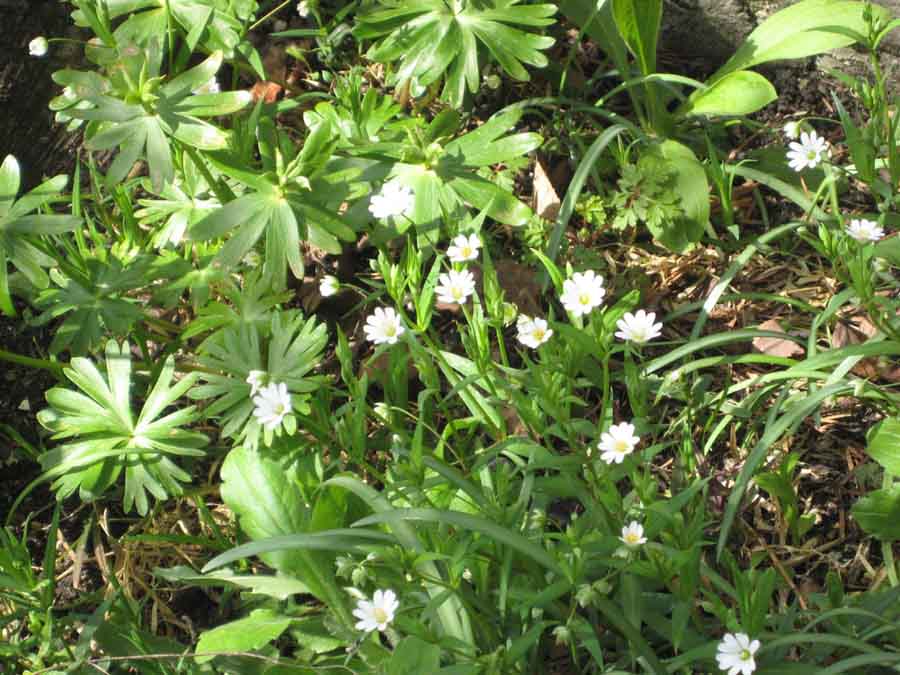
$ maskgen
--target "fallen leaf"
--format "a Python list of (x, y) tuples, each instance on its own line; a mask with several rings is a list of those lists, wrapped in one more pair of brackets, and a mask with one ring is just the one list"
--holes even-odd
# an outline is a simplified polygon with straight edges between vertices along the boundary
[(520, 312), (532, 316), (541, 316), (541, 308), (539, 300), (541, 295), (541, 289), (535, 269), (512, 260), (499, 260), (495, 262), (498, 284), (504, 292), (505, 301), (515, 304)]
[[(753, 348), (758, 352), (777, 357), (790, 358), (797, 356), (801, 356), (805, 353), (805, 349), (794, 341), (786, 338), (764, 337), (757, 337), (752, 342)], [(758, 328), (762, 330), (781, 333), (787, 335), (776, 319), (770, 319), (761, 324)]]
[(547, 220), (554, 221), (557, 217), (560, 209), (561, 201), (539, 157), (535, 162), (533, 185), (533, 195), (532, 199), (533, 209), (538, 215)]
[(255, 102), (261, 99), (266, 103), (273, 103), (276, 101), (283, 90), (282, 86), (274, 82), (268, 81), (259, 81), (252, 86), (251, 93)]

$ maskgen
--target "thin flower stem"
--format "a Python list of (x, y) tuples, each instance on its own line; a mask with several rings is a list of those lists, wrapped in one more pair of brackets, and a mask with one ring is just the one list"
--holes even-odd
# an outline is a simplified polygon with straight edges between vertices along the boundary
[(256, 28), (262, 24), (285, 7), (290, 4), (291, 0), (284, 0), (284, 1), (266, 14), (247, 29), (248, 33)]
[(60, 363), (48, 360), (25, 356), (2, 349), (0, 349), (0, 360), (30, 367), (48, 370), (60, 376), (63, 374), (64, 366)]

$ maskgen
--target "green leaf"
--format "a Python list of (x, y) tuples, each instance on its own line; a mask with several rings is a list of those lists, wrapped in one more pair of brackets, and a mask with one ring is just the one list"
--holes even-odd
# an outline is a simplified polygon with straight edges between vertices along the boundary
[[(831, 30), (835, 25), (864, 34), (868, 31), (862, 14), (866, 4), (852, 0), (803, 0), (773, 14), (753, 31), (744, 43), (722, 68), (710, 78), (709, 82), (715, 82), (732, 72), (746, 69), (759, 64), (775, 60), (803, 58), (853, 44), (855, 39)], [(873, 15), (889, 21), (889, 11), (882, 7), (872, 5)]]
[(695, 91), (679, 112), (686, 115), (724, 116), (739, 115), (747, 115), (757, 111), (777, 99), (777, 92), (771, 83), (759, 73), (743, 70), (727, 74), (708, 88)]
[(894, 417), (883, 420), (870, 439), (867, 448), (869, 455), (887, 471), (896, 476), (900, 476), (900, 418)]
[(284, 600), (294, 595), (309, 594), (309, 588), (299, 580), (286, 576), (254, 574), (239, 574), (227, 569), (213, 571), (205, 574), (201, 574), (186, 566), (178, 566), (170, 569), (155, 568), (154, 574), (170, 581), (203, 586), (213, 586), (232, 585), (248, 589), (253, 593)]
[(415, 636), (410, 636), (403, 639), (397, 646), (387, 667), (387, 675), (410, 675), (414, 673), (435, 673), (439, 672), (441, 649), (437, 645), (429, 643)]
[(0, 218), (4, 217), (9, 210), (20, 188), (20, 168), (16, 159), (11, 155), (7, 155), (0, 167)]
[(215, 628), (200, 635), (196, 650), (196, 661), (202, 664), (211, 660), (216, 656), (204, 656), (204, 654), (220, 652), (244, 652), (259, 649), (280, 636), (291, 625), (291, 618), (283, 616), (269, 609), (256, 609), (247, 617)]
[(662, 0), (612, 0), (612, 9), (614, 18), (620, 34), (627, 45), (636, 56), (643, 75), (650, 75), (656, 71), (656, 59), (657, 43), (662, 15)]
[(883, 541), (892, 542), (900, 540), (900, 485), (896, 485), (891, 488), (874, 491), (858, 500), (852, 509), (852, 515), (859, 523), (863, 530)]
[(704, 168), (689, 147), (675, 141), (667, 140), (653, 147), (652, 151), (660, 157), (674, 177), (674, 192), (681, 196), (681, 206), (685, 214), (671, 222), (665, 222), (658, 225), (647, 224), (655, 238), (666, 247), (675, 252), (682, 252), (688, 249), (702, 237), (709, 220), (709, 186)]

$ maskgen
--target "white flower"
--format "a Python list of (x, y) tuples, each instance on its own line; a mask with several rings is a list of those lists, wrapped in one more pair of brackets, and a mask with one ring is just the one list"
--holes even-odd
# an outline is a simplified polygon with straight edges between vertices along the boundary
[(642, 525), (635, 521), (633, 521), (626, 526), (622, 528), (620, 540), (627, 546), (630, 548), (635, 548), (647, 542), (647, 538), (644, 535), (644, 529)]
[(517, 338), (519, 342), (532, 349), (536, 349), (548, 341), (553, 334), (553, 330), (548, 328), (548, 324), (546, 320), (539, 318), (532, 318), (525, 315), (520, 315), (517, 321)]
[(447, 254), (450, 261), (454, 263), (461, 263), (470, 261), (478, 258), (481, 242), (477, 234), (473, 233), (469, 235), (460, 234), (455, 237), (447, 250)]
[(798, 173), (806, 168), (813, 169), (821, 163), (824, 157), (828, 156), (828, 142), (814, 131), (800, 133), (800, 142), (793, 142), (789, 144), (790, 149), (787, 155), (790, 167)]
[(255, 396), (256, 394), (264, 385), (267, 375), (266, 371), (256, 370), (251, 370), (248, 375), (245, 381), (251, 386), (251, 396)]
[(221, 89), (218, 81), (216, 77), (212, 76), (208, 81), (192, 90), (192, 93), (196, 95), (201, 94), (217, 94), (221, 92)]
[(380, 194), (371, 195), (369, 210), (375, 219), (382, 219), (402, 215), (409, 211), (413, 205), (413, 195), (410, 188), (395, 181), (384, 184)]
[(567, 311), (576, 316), (586, 315), (601, 304), (606, 293), (602, 276), (590, 270), (583, 273), (574, 273), (571, 278), (564, 281), (562, 294), (560, 300)]
[(641, 344), (645, 343), (661, 335), (662, 323), (654, 323), (656, 316), (652, 311), (648, 313), (641, 309), (634, 314), (626, 312), (622, 318), (618, 320), (616, 325), (619, 330), (614, 335), (623, 340), (635, 342)]
[(801, 126), (800, 122), (794, 121), (790, 121), (785, 124), (783, 128), (783, 132), (786, 137), (791, 140), (795, 140), (799, 138), (801, 131)]
[(43, 57), (49, 52), (49, 42), (44, 36), (40, 36), (31, 40), (28, 45), (29, 54), (34, 57)]
[(718, 662), (718, 667), (730, 675), (751, 675), (756, 669), (754, 655), (760, 646), (760, 642), (756, 640), (751, 641), (748, 635), (742, 633), (732, 634), (725, 634), (717, 649), (716, 658)]
[(297, 4), (297, 11), (298, 15), (302, 18), (308, 18), (310, 11), (309, 3), (307, 0), (303, 0)]
[(395, 613), (400, 605), (393, 590), (376, 590), (371, 601), (365, 600), (358, 600), (356, 609), (351, 613), (360, 620), (354, 625), (358, 629), (366, 632), (379, 631), (384, 631), (394, 619)]
[(404, 328), (399, 317), (393, 308), (379, 308), (375, 309), (373, 314), (368, 317), (364, 329), (368, 340), (376, 344), (396, 344), (400, 335), (404, 332)]
[(279, 427), (286, 415), (290, 413), (292, 409), (291, 396), (285, 383), (271, 383), (259, 389), (259, 394), (252, 399), (255, 406), (253, 414), (264, 428), (268, 430), (273, 430)]
[(331, 275), (326, 275), (321, 280), (319, 286), (319, 292), (322, 297), (329, 297), (335, 295), (339, 290), (340, 284), (337, 278)]
[(457, 271), (456, 269), (449, 272), (440, 274), (438, 278), (438, 284), (436, 288), (437, 300), (442, 303), (455, 304), (464, 303), (470, 295), (474, 294), (475, 286), (475, 279), (472, 273), (467, 270)]
[(857, 241), (861, 243), (875, 242), (884, 237), (885, 233), (883, 229), (874, 221), (863, 219), (852, 219), (846, 229), (847, 234)]
[(608, 464), (621, 463), (628, 454), (632, 453), (639, 441), (639, 437), (634, 434), (635, 428), (632, 424), (623, 422), (617, 425), (612, 425), (607, 432), (603, 432), (597, 448), (602, 451), (601, 459)]

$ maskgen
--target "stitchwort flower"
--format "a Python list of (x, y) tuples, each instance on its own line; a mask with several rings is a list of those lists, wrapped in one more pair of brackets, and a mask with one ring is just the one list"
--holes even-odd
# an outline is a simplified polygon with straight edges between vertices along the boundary
[(340, 288), (340, 284), (337, 278), (332, 275), (326, 275), (321, 280), (319, 286), (319, 292), (322, 297), (330, 297), (336, 294)]
[(45, 37), (40, 36), (31, 40), (28, 45), (29, 53), (32, 56), (38, 58), (46, 56), (49, 50), (49, 42)]
[(477, 234), (473, 233), (469, 235), (461, 234), (455, 237), (448, 248), (447, 253), (449, 260), (454, 263), (462, 263), (474, 260), (478, 258), (481, 242)]
[(539, 318), (532, 318), (525, 315), (519, 315), (517, 322), (517, 338), (520, 343), (532, 349), (536, 349), (549, 340), (553, 334), (553, 330), (549, 328), (546, 320)]
[(373, 314), (368, 317), (364, 329), (368, 340), (377, 345), (384, 344), (396, 344), (400, 336), (405, 330), (398, 315), (393, 308), (379, 308), (375, 309)]
[(756, 640), (751, 641), (748, 635), (742, 633), (732, 634), (725, 634), (717, 649), (716, 658), (718, 662), (718, 667), (729, 675), (751, 675), (756, 669), (754, 655), (760, 646), (760, 642)]
[(643, 344), (661, 335), (662, 323), (654, 323), (656, 316), (653, 312), (646, 313), (642, 308), (635, 313), (626, 312), (622, 318), (618, 320), (616, 325), (619, 330), (614, 335), (623, 340)]
[(863, 219), (852, 219), (846, 229), (848, 235), (857, 241), (864, 244), (877, 241), (884, 237), (885, 231), (874, 221)]
[(814, 131), (800, 133), (800, 141), (790, 142), (787, 158), (792, 169), (799, 172), (807, 168), (814, 169), (829, 155), (828, 142)]
[(801, 123), (797, 121), (790, 121), (785, 124), (783, 128), (783, 132), (786, 137), (791, 140), (796, 140), (800, 137), (801, 129)]
[(601, 459), (608, 464), (617, 463), (622, 463), (626, 456), (633, 452), (640, 439), (634, 434), (635, 428), (633, 424), (624, 422), (617, 425), (612, 425), (607, 432), (603, 432), (597, 448), (602, 452)]
[(267, 374), (265, 371), (259, 370), (251, 370), (248, 375), (245, 381), (251, 386), (251, 396), (255, 396), (260, 389), (264, 386), (266, 380)]
[(360, 620), (354, 625), (358, 629), (366, 632), (379, 631), (384, 631), (394, 619), (399, 603), (394, 592), (390, 590), (379, 590), (375, 590), (372, 601), (359, 600), (356, 609), (351, 613)]
[(605, 297), (606, 291), (603, 285), (603, 277), (590, 270), (582, 273), (574, 273), (571, 278), (564, 281), (560, 300), (566, 310), (577, 317), (584, 316), (600, 305)]
[(291, 396), (285, 383), (270, 383), (260, 389), (258, 394), (252, 399), (255, 407), (253, 414), (264, 428), (271, 431), (277, 429), (285, 418), (292, 410)]
[(647, 539), (644, 535), (644, 529), (642, 525), (636, 521), (632, 521), (627, 525), (622, 528), (620, 539), (624, 544), (630, 548), (636, 548), (646, 543)]
[(384, 219), (399, 216), (408, 212), (413, 207), (413, 194), (409, 187), (403, 185), (395, 181), (385, 183), (380, 194), (371, 195), (369, 210), (375, 219)]
[(450, 272), (440, 274), (438, 278), (438, 284), (436, 288), (437, 300), (442, 303), (454, 304), (460, 304), (465, 302), (469, 296), (473, 294), (475, 289), (475, 280), (473, 274), (467, 270), (458, 271), (452, 269)]

